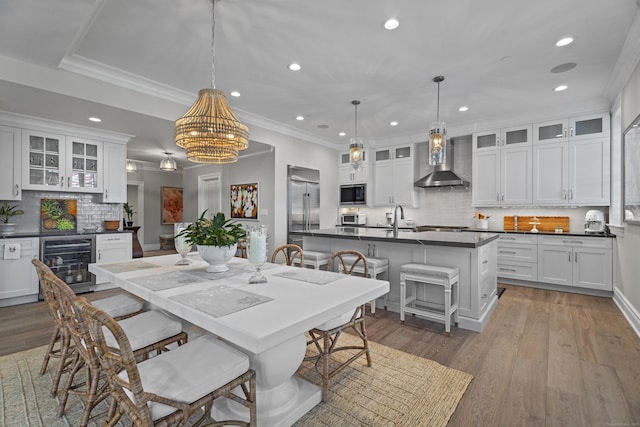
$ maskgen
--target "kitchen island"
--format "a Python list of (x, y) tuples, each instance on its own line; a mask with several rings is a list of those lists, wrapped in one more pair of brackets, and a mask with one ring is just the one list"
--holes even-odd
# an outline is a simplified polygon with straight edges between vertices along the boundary
[[(383, 303), (386, 308), (395, 312), (400, 312), (400, 266), (407, 263), (422, 263), (446, 267), (458, 267), (460, 272), (459, 283), (459, 327), (479, 332), (483, 329), (497, 304), (497, 244), (498, 234), (483, 232), (440, 232), (436, 231), (416, 232), (409, 230), (399, 230), (396, 234), (390, 229), (352, 227), (337, 227), (333, 229), (313, 230), (295, 233), (303, 237), (303, 249), (330, 252), (346, 249), (358, 250), (365, 255), (389, 259), (389, 274), (390, 290), (387, 296), (378, 300), (378, 304)], [(435, 287), (419, 290), (418, 295), (421, 299), (438, 302), (444, 302), (440, 290)]]

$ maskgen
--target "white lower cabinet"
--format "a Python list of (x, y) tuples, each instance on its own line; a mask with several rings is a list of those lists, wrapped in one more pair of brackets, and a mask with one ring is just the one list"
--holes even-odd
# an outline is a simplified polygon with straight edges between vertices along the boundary
[(538, 236), (530, 234), (501, 234), (498, 240), (497, 268), (499, 277), (521, 280), (534, 281), (538, 280), (537, 268), (538, 258)]
[[(113, 233), (111, 234), (100, 234), (96, 235), (96, 264), (105, 264), (130, 260), (132, 259), (132, 233)], [(107, 279), (96, 274), (96, 285), (103, 285), (100, 289), (107, 289), (104, 285), (105, 283), (109, 283)]]
[[(38, 301), (39, 286), (37, 274), (31, 260), (38, 257), (39, 251), (39, 238), (36, 237), (32, 238), (12, 238), (0, 239), (0, 307)], [(10, 259), (11, 257), (10, 253), (16, 253), (18, 257), (14, 259)], [(14, 249), (9, 251), (8, 245)]]
[(538, 243), (538, 278), (539, 282), (606, 291), (612, 291), (613, 274), (612, 269), (612, 240), (608, 238), (593, 237), (555, 236), (540, 236)]

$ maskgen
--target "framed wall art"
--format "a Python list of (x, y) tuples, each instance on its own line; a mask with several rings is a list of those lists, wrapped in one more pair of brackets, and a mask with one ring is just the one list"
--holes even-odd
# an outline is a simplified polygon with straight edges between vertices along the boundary
[(161, 201), (162, 215), (161, 224), (173, 224), (177, 222), (182, 222), (183, 214), (183, 189), (180, 187), (161, 187)]
[(258, 183), (249, 183), (247, 184), (236, 184), (230, 185), (230, 213), (231, 218), (240, 219), (249, 219), (258, 220), (258, 205), (259, 201), (258, 196)]

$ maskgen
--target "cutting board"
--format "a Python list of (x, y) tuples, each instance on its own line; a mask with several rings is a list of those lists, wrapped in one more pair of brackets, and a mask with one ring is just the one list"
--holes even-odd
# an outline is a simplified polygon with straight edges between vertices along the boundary
[[(537, 226), (538, 231), (545, 232), (555, 232), (556, 226), (561, 226), (564, 233), (569, 232), (569, 217), (565, 216), (536, 216), (539, 223)], [(518, 231), (530, 231), (534, 226), (529, 223), (533, 221), (534, 216), (522, 216), (518, 215)], [(514, 216), (504, 216), (504, 231), (514, 231)]]

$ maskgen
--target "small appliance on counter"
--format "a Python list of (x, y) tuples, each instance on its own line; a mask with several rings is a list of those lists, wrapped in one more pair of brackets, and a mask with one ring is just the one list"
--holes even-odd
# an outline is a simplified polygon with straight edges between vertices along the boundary
[(585, 233), (590, 234), (604, 234), (606, 231), (606, 226), (605, 215), (603, 211), (597, 210), (588, 210), (585, 216)]
[(366, 225), (366, 214), (357, 212), (355, 213), (349, 213), (341, 214), (340, 217), (341, 221), (341, 225)]

